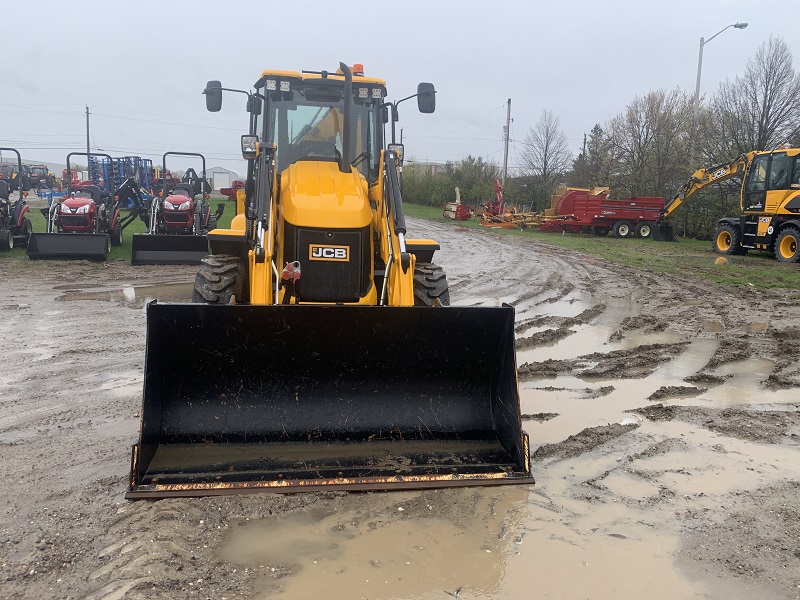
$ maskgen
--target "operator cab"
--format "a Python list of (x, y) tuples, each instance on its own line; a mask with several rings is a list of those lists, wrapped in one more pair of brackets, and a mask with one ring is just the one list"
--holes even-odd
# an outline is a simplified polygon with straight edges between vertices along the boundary
[[(345, 172), (348, 163), (354, 167), (370, 182), (377, 181), (380, 167), (380, 151), (382, 147), (382, 104), (387, 91), (383, 80), (365, 77), (356, 70), (353, 79), (349, 131), (345, 131), (344, 78), (341, 73), (302, 73), (283, 71), (265, 71), (255, 86), (257, 93), (264, 97), (260, 138), (269, 146), (276, 145), (277, 172), (281, 173), (292, 164), (301, 161), (326, 161), (339, 163)], [(344, 156), (345, 136), (349, 135), (351, 148), (349, 157)]]
[(743, 211), (756, 211), (773, 210), (787, 194), (796, 189), (800, 188), (800, 155), (794, 156), (781, 152), (771, 152), (758, 155), (753, 159), (743, 183), (742, 205)]

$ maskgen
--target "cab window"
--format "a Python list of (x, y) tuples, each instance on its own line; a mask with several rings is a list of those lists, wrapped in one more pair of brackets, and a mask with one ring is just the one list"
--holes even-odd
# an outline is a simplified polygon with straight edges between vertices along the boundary
[(779, 190), (788, 188), (791, 165), (791, 158), (786, 154), (773, 154), (769, 172), (769, 176), (768, 189), (773, 190)]

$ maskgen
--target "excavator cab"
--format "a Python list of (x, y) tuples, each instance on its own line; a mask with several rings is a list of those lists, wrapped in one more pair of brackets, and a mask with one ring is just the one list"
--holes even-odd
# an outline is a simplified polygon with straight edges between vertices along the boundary
[[(516, 374), (513, 307), (451, 307), (444, 269), (432, 262), (438, 245), (434, 240), (408, 239), (399, 182), (399, 160), (394, 151), (384, 147), (384, 118), (399, 102), (387, 103), (384, 80), (364, 76), (362, 67), (341, 64), (337, 72), (264, 71), (249, 96), (250, 132), (242, 138), (242, 151), (249, 164), (245, 188), (237, 193), (237, 213), (228, 229), (217, 229), (207, 234), (211, 255), (203, 259), (196, 278), (192, 304), (148, 304), (144, 394), (139, 442), (134, 446), (128, 498), (221, 494), (261, 491), (359, 490), (532, 483), (528, 437), (522, 430)], [(432, 84), (420, 84), (418, 108), (431, 113), (436, 103)], [(222, 85), (211, 81), (205, 90), (209, 109), (220, 109)]]

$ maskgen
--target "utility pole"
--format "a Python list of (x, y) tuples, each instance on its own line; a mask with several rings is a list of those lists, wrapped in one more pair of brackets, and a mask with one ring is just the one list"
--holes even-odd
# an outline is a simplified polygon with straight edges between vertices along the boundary
[(510, 132), (511, 112), (511, 99), (509, 98), (507, 102), (507, 116), (506, 125), (504, 129), (504, 158), (502, 178), (502, 186), (505, 191), (506, 184), (508, 165), (508, 152)]
[(86, 118), (86, 142), (87, 162), (87, 166), (88, 164), (89, 157), (90, 151), (90, 141), (89, 118), (89, 112), (88, 105), (86, 105), (86, 114), (85, 112)]

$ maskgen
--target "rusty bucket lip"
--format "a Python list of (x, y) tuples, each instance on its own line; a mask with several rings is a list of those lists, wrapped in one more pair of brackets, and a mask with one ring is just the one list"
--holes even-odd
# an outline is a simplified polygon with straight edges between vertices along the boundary
[(277, 486), (271, 482), (267, 485), (245, 484), (220, 487), (203, 487), (178, 484), (170, 485), (137, 486), (128, 490), (124, 497), (129, 500), (170, 498), (179, 497), (197, 497), (242, 494), (265, 493), (279, 493), (283, 494), (340, 491), (357, 492), (447, 488), (454, 487), (480, 487), (487, 486), (535, 484), (534, 476), (525, 474), (513, 475), (503, 474), (503, 477), (494, 478), (486, 476), (464, 476), (454, 475), (447, 479), (398, 478), (394, 481), (367, 478), (358, 480), (332, 479), (328, 480), (298, 480), (286, 485)]
[(226, 483), (214, 482), (187, 484), (138, 484), (135, 479), (139, 457), (139, 443), (132, 445), (131, 474), (129, 488), (125, 495), (127, 500), (233, 495), (263, 493), (277, 493), (281, 494), (338, 491), (358, 492), (448, 488), (455, 487), (477, 487), (507, 485), (535, 485), (535, 479), (531, 473), (530, 445), (528, 433), (522, 432), (525, 461), (523, 470), (482, 473), (434, 475), (399, 475), (378, 477), (328, 478)]

